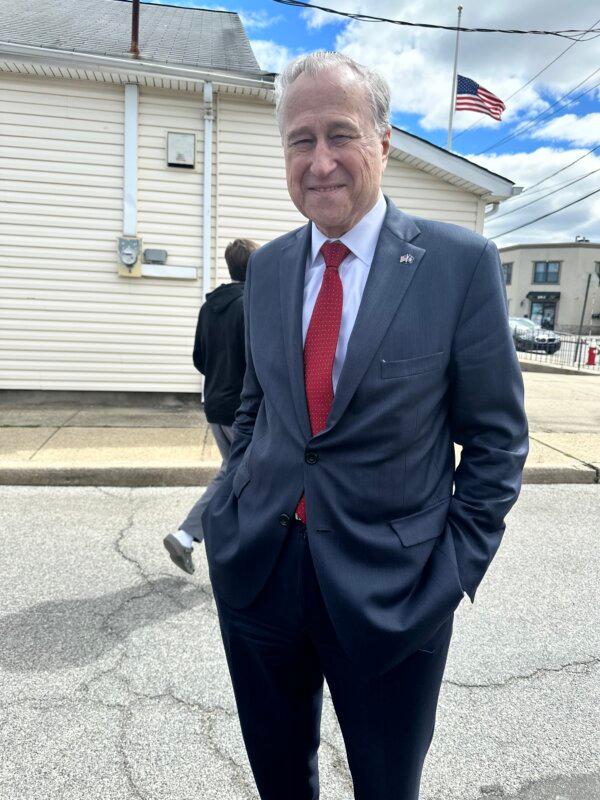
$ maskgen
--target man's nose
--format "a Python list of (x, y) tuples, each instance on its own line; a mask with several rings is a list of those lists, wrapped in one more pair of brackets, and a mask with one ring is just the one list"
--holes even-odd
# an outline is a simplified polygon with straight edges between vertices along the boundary
[(323, 178), (330, 174), (336, 167), (336, 161), (332, 151), (328, 144), (324, 142), (317, 142), (313, 151), (313, 155), (311, 167), (312, 173), (318, 178)]

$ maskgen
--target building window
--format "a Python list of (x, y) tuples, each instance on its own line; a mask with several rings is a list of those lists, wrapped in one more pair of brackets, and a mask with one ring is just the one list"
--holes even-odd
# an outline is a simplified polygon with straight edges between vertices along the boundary
[(531, 301), (530, 317), (533, 322), (546, 330), (553, 330), (556, 322), (556, 302), (537, 302)]
[(506, 285), (510, 285), (512, 280), (512, 271), (513, 263), (502, 263), (502, 270), (504, 275), (505, 283)]
[(560, 262), (556, 261), (536, 261), (534, 264), (533, 283), (543, 283), (558, 284), (559, 282)]

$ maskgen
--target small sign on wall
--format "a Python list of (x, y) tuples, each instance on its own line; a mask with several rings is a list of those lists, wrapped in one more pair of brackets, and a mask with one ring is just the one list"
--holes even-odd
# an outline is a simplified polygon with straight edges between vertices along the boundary
[(189, 133), (167, 132), (167, 165), (169, 166), (193, 169), (195, 165), (195, 134)]

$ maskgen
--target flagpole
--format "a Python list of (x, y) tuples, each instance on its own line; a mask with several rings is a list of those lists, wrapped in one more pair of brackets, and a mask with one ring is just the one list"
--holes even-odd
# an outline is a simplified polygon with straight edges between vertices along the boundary
[(458, 9), (458, 16), (456, 36), (454, 62), (451, 97), (449, 117), (447, 143), (447, 149), (451, 151), (452, 141), (452, 135), (453, 119), (455, 107), (456, 86), (457, 78), (457, 66), (458, 62), (460, 26), (463, 6), (459, 4)]

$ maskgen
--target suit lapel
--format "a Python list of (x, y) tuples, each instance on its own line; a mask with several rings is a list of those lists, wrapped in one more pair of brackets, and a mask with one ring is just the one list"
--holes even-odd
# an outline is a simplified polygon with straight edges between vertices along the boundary
[(311, 240), (311, 228), (310, 223), (301, 229), (282, 246), (279, 266), (280, 304), (284, 337), (284, 345), (288, 367), (292, 397), (300, 428), (307, 441), (311, 436), (311, 431), (305, 391), (302, 331), (303, 304), (306, 260)]
[(407, 216), (401, 212), (388, 200), (388, 209), (383, 225), (355, 323), (349, 341), (346, 356), (324, 433), (329, 430), (338, 422), (348, 405), (383, 338), (425, 254), (425, 250), (410, 243), (420, 232), (416, 224)]
[[(320, 435), (328, 431), (338, 422), (357, 388), (409, 286), (425, 253), (424, 249), (409, 243), (421, 232), (416, 224), (406, 215), (401, 212), (388, 200), (388, 208), (355, 323), (350, 338), (344, 363), (325, 430)], [(302, 333), (302, 317), (306, 260), (311, 240), (310, 222), (282, 245), (278, 269), (283, 336), (293, 402), (301, 431), (307, 441), (312, 437), (305, 390)]]

